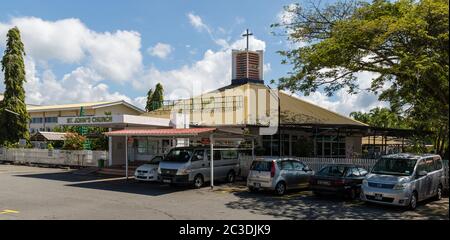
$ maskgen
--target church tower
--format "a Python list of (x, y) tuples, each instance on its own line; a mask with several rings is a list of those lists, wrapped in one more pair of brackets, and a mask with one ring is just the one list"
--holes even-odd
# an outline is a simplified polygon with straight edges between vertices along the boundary
[(263, 75), (263, 50), (251, 51), (249, 49), (249, 36), (253, 35), (247, 30), (246, 34), (242, 35), (247, 38), (247, 46), (245, 50), (232, 50), (232, 84), (243, 84), (251, 82), (252, 83), (257, 83), (264, 84)]

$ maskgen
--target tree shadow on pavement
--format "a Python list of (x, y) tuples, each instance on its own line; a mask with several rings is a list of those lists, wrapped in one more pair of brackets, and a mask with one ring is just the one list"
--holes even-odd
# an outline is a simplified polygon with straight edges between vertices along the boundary
[(403, 208), (365, 203), (358, 200), (350, 201), (346, 201), (341, 198), (330, 196), (319, 197), (315, 196), (309, 191), (298, 192), (289, 194), (281, 197), (265, 192), (252, 193), (245, 191), (240, 191), (233, 194), (239, 198), (239, 200), (226, 204), (228, 208), (237, 209), (243, 209), (258, 214), (270, 215), (275, 217), (292, 219), (315, 220), (350, 219), (364, 219), (368, 220), (377, 219), (389, 219), (393, 220), (400, 219), (440, 219), (449, 220), (449, 206), (448, 198), (445, 198), (440, 201), (427, 201), (420, 203), (415, 211), (410, 211)]
[(50, 180), (58, 181), (71, 182), (81, 182), (97, 180), (114, 178), (117, 176), (112, 176), (95, 174), (79, 175), (75, 174), (74, 175), (72, 171), (67, 171), (63, 172), (48, 173), (26, 174), (21, 174), (15, 175), (13, 176), (21, 177), (34, 178)]
[(167, 184), (163, 184), (158, 182), (139, 182), (133, 179), (126, 180), (125, 178), (117, 178), (115, 179), (108, 179), (101, 181), (84, 182), (72, 184), (67, 185), (67, 186), (99, 190), (112, 191), (125, 193), (145, 195), (152, 196), (157, 196), (181, 191), (192, 190), (192, 188), (185, 186), (172, 186)]

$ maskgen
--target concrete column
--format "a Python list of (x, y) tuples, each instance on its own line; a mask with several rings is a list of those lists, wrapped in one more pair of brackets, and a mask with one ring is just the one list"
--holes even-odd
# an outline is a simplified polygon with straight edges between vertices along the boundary
[[(112, 161), (113, 163), (112, 156), (113, 156), (112, 151), (113, 151), (112, 148), (113, 148), (112, 145), (112, 138), (110, 135), (108, 138), (108, 166), (112, 166)], [(109, 128), (108, 131), (111, 132), (112, 130), (112, 128)]]

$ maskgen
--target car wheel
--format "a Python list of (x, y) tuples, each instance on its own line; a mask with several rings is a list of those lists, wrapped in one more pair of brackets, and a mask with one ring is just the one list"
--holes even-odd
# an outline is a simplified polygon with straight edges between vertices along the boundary
[(283, 196), (286, 192), (286, 184), (285, 186), (284, 182), (278, 182), (275, 188), (276, 193), (281, 196), (282, 194)]
[(257, 189), (253, 187), (249, 186), (248, 188), (249, 192), (253, 192), (251, 193), (257, 192)]
[(234, 171), (229, 171), (227, 175), (227, 182), (229, 183), (233, 183), (235, 180), (235, 175)]
[(435, 201), (438, 201), (442, 199), (442, 187), (443, 186), (439, 185), (436, 191), (436, 194), (434, 198)]
[(417, 194), (416, 192), (412, 192), (414, 193), (412, 194), (408, 208), (411, 210), (415, 210), (417, 206)]
[(323, 195), (321, 192), (313, 191), (313, 194), (318, 197), (322, 197)]
[(355, 189), (351, 189), (348, 193), (348, 199), (350, 200), (354, 200), (356, 197), (357, 196), (356, 191)]
[(200, 175), (196, 175), (194, 179), (194, 187), (196, 188), (200, 188), (204, 185), (204, 181), (203, 176), (199, 174)]

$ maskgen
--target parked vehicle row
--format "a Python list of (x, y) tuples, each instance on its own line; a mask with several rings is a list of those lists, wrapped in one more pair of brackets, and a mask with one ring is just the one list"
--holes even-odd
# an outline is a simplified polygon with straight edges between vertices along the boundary
[[(279, 195), (285, 194), (287, 190), (300, 189), (310, 189), (317, 196), (332, 194), (352, 199), (359, 197), (362, 201), (401, 206), (406, 206), (414, 210), (418, 202), (433, 197), (438, 200), (442, 197), (444, 174), (444, 169), (441, 157), (437, 155), (416, 155), (403, 153), (384, 156), (380, 158), (370, 171), (359, 166), (348, 164), (330, 164), (315, 172), (303, 162), (294, 158), (264, 158), (256, 159), (251, 163), (247, 178), (247, 186), (250, 192), (255, 192), (262, 190), (270, 190)], [(211, 179), (211, 153), (209, 147), (178, 147), (170, 150), (166, 156), (157, 156), (148, 163), (136, 168), (135, 179), (142, 181), (157, 181), (170, 184), (187, 184), (199, 188)], [(238, 151), (231, 149), (221, 148), (214, 151), (214, 180), (234, 182), (236, 177), (240, 172)]]
[(416, 155), (403, 153), (384, 156), (380, 158), (370, 172), (359, 166), (348, 164), (331, 164), (324, 167), (314, 174), (310, 168), (300, 161), (288, 158), (257, 160), (253, 162), (247, 181), (249, 192), (264, 189), (274, 190), (277, 194), (282, 195), (289, 189), (308, 188), (319, 196), (326, 194), (336, 194), (353, 200), (359, 196), (362, 201), (408, 207), (415, 210), (418, 202), (431, 198), (439, 201), (442, 196), (444, 177), (444, 169), (442, 160), (439, 155)]

